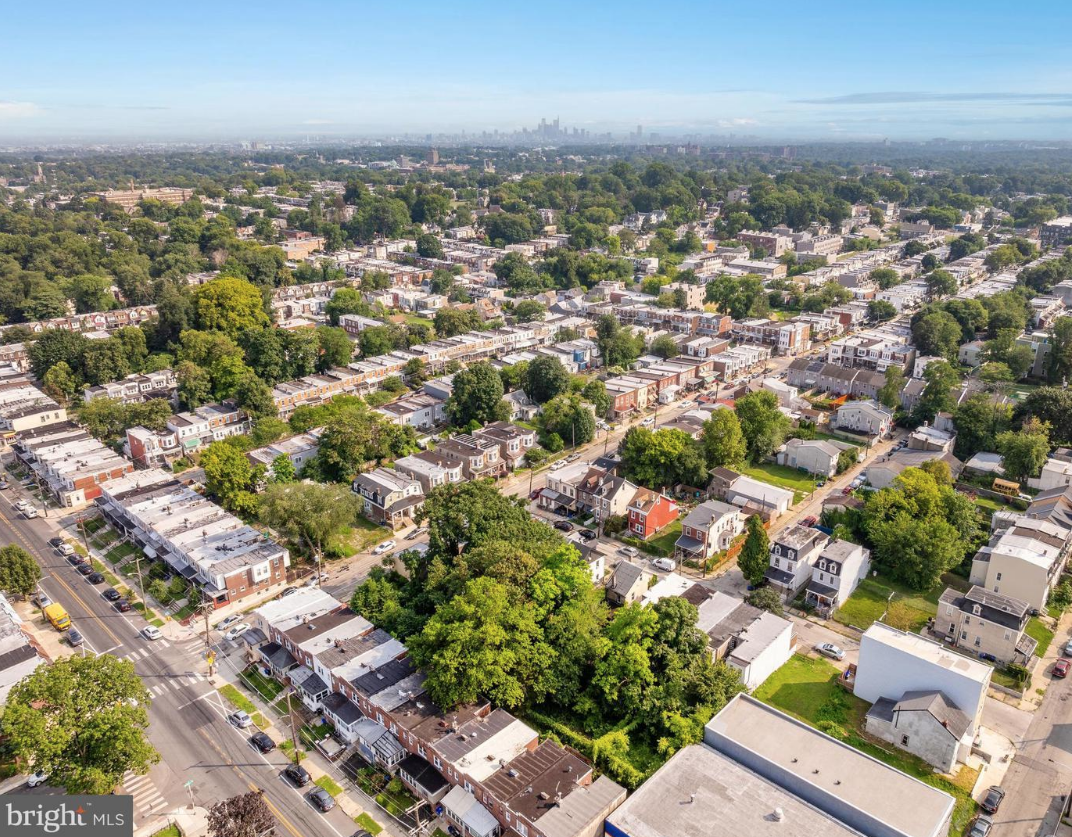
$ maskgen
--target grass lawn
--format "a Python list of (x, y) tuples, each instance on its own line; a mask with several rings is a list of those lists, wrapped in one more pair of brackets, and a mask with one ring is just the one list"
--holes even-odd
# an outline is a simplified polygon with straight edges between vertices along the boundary
[(383, 830), (383, 826), (376, 822), (368, 813), (363, 812), (354, 818), (356, 824), (367, 831), (374, 836), (379, 834)]
[(119, 539), (119, 534), (110, 528), (93, 537), (90, 541), (91, 545), (98, 550), (102, 550)]
[(315, 784), (329, 793), (334, 797), (340, 796), (343, 792), (343, 788), (329, 776), (323, 775), (314, 781)]
[(992, 683), (1017, 692), (1026, 692), (1031, 682), (1022, 682), (1013, 677), (1003, 668), (995, 668), (992, 674)]
[(669, 556), (673, 554), (677, 539), (681, 536), (682, 525), (681, 520), (677, 519), (660, 534), (646, 542), (637, 540), (638, 547), (643, 551), (656, 556)]
[(359, 516), (356, 525), (342, 530), (330, 538), (327, 551), (333, 548), (341, 550), (347, 557), (366, 550), (391, 536), (392, 532), (389, 528), (377, 525)]
[(832, 615), (836, 621), (865, 630), (874, 622), (881, 618), (889, 603), (889, 609), (884, 622), (899, 629), (917, 633), (925, 626), (928, 620), (936, 615), (938, 599), (948, 586), (962, 591), (967, 589), (967, 582), (962, 577), (947, 573), (933, 589), (923, 593), (912, 590), (903, 584), (881, 575), (863, 580), (849, 599)]
[(162, 830), (155, 833), (152, 837), (182, 837), (181, 832), (175, 824), (172, 824)]
[(101, 529), (105, 527), (106, 523), (103, 517), (95, 517), (87, 520), (84, 520), (82, 525), (87, 535), (93, 535)]
[(125, 558), (134, 555), (137, 551), (136, 547), (128, 542), (122, 542), (107, 552), (105, 556), (112, 564), (116, 564)]
[(1032, 617), (1026, 627), (1026, 633), (1037, 641), (1038, 645), (1036, 653), (1039, 657), (1043, 656), (1054, 638), (1055, 634), (1037, 617)]
[(284, 688), (278, 681), (265, 676), (254, 666), (241, 673), (242, 681), (259, 694), (269, 704), (277, 698)]
[(950, 834), (960, 835), (977, 809), (969, 793), (978, 772), (963, 766), (953, 782), (935, 773), (931, 766), (911, 754), (895, 750), (891, 745), (880, 745), (864, 738), (860, 732), (869, 704), (837, 686), (838, 669), (826, 660), (794, 656), (756, 690), (755, 697), (814, 726), (824, 722), (834, 722), (847, 744), (903, 772), (952, 795), (957, 800)]
[(232, 684), (227, 684), (219, 689), (220, 694), (237, 709), (244, 711), (248, 714), (253, 715), (256, 711), (255, 705)]

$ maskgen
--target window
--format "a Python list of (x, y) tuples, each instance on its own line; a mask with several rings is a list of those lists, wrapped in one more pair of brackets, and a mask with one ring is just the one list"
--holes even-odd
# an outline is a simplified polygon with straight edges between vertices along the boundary
[(909, 736), (907, 735), (903, 735), (901, 739), (901, 746), (903, 747), (907, 747), (909, 743)]
[(1011, 634), (1008, 630), (1004, 631), (1004, 640), (1008, 642), (1011, 638)]
[(1002, 578), (1002, 574), (1000, 572), (996, 574), (996, 581), (1000, 582)]
[(977, 635), (974, 643), (975, 647), (980, 647), (981, 645), (981, 637)]
[(981, 606), (977, 604), (972, 606), (972, 613), (975, 615), (980, 615), (981, 613)]
[(464, 785), (465, 790), (471, 793), (472, 791), (472, 786), (470, 782), (465, 780)]
[(438, 756), (434, 756), (433, 758), (433, 762), (434, 766), (438, 769), (441, 769), (442, 766), (440, 758)]
[(966, 641), (967, 637), (967, 632), (962, 630), (961, 635), (961, 639)]

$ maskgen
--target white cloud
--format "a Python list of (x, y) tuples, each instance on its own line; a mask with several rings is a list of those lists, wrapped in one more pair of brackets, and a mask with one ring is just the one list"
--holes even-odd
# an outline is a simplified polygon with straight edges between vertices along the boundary
[(18, 119), (31, 118), (41, 113), (43, 109), (34, 103), (28, 102), (24, 102), (4, 101), (0, 100), (0, 121), (9, 119), (13, 120)]
[(733, 128), (758, 125), (758, 120), (745, 117), (737, 117), (729, 119), (720, 119), (716, 121), (719, 128)]

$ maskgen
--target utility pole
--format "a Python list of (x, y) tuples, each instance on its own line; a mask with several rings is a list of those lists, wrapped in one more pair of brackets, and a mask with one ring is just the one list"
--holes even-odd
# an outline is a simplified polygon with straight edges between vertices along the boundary
[(209, 620), (209, 609), (212, 603), (203, 601), (200, 605), (204, 616), (204, 636), (206, 651), (206, 657), (209, 667), (209, 671), (208, 675), (210, 679), (214, 676), (214, 671), (215, 655), (211, 648)]
[(291, 703), (291, 696), (294, 690), (292, 685), (289, 684), (287, 692), (287, 709), (290, 722), (292, 737), (292, 741), (294, 749), (294, 760), (295, 764), (300, 764), (299, 753), (299, 743), (295, 719)]

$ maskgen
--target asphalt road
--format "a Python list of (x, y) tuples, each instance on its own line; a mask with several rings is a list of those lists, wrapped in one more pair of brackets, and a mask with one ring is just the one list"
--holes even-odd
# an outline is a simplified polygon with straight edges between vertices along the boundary
[[(135, 820), (139, 826), (162, 813), (191, 802), (206, 807), (219, 800), (260, 788), (279, 824), (278, 834), (293, 837), (350, 837), (356, 826), (339, 808), (323, 816), (305, 800), (304, 792), (291, 786), (280, 774), (287, 761), (277, 749), (265, 757), (248, 743), (248, 732), (238, 730), (225, 719), (230, 709), (207, 678), (202, 636), (172, 623), (164, 628), (164, 638), (154, 642), (144, 639), (139, 632), (147, 623), (136, 613), (120, 614), (100, 595), (107, 585), (93, 586), (46, 543), (55, 533), (54, 522), (24, 519), (10, 504), (15, 498), (9, 491), (0, 497), (0, 542), (17, 543), (34, 555), (44, 571), (40, 588), (67, 609), (75, 626), (86, 638), (83, 654), (108, 654), (133, 661), (137, 673), (151, 693), (149, 738), (163, 758), (146, 776), (127, 775), (120, 791), (134, 796)], [(45, 786), (32, 791), (24, 787), (14, 792), (59, 793)], [(213, 632), (213, 643), (226, 642)]]

